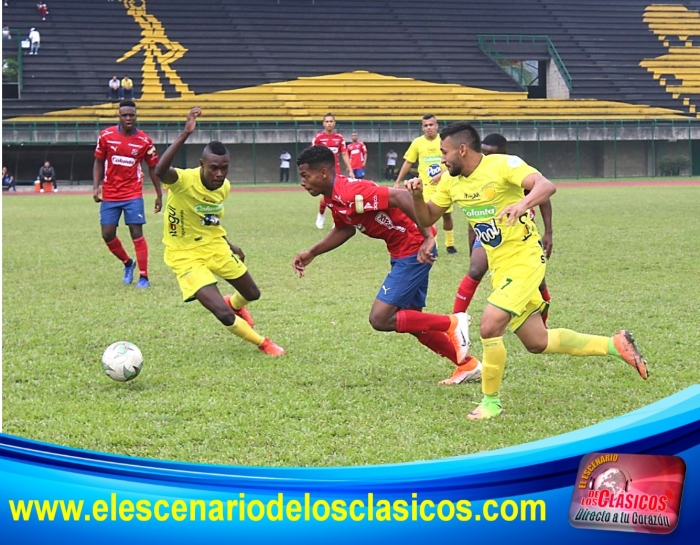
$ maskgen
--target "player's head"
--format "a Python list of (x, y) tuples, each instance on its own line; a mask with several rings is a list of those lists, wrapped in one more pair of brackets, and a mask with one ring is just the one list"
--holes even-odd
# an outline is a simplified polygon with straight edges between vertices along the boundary
[(422, 119), (422, 128), (423, 132), (427, 139), (432, 140), (437, 136), (438, 132), (439, 125), (436, 117), (432, 114), (425, 114)]
[(453, 176), (457, 176), (463, 173), (465, 164), (472, 154), (476, 154), (481, 155), (481, 142), (479, 134), (473, 126), (466, 122), (457, 122), (449, 125), (440, 132), (441, 142), (442, 161), (446, 166), (449, 172)]
[(307, 148), (301, 152), (296, 161), (300, 177), (300, 185), (313, 196), (332, 192), (333, 182), (336, 176), (335, 165), (335, 158), (333, 152), (325, 146), (318, 145)]
[(358, 139), (358, 134), (357, 132), (353, 132), (351, 135), (352, 142), (356, 142)]
[(220, 141), (212, 141), (204, 148), (200, 162), (200, 176), (203, 184), (207, 189), (214, 190), (218, 189), (224, 184), (229, 168), (230, 157), (227, 148)]
[(137, 118), (136, 109), (136, 103), (132, 100), (122, 100), (119, 104), (119, 116), (121, 128), (126, 132), (130, 132), (134, 129)]
[(493, 133), (485, 136), (481, 144), (481, 150), (484, 155), (497, 154), (507, 154), (507, 139), (499, 133)]
[(336, 125), (336, 122), (334, 114), (330, 113), (328, 113), (324, 116), (323, 121), (323, 125), (326, 132), (331, 133), (334, 129)]

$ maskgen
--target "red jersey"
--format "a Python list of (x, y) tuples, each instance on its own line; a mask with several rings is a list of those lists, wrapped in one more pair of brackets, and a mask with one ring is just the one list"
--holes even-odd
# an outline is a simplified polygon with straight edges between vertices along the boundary
[(399, 208), (389, 206), (389, 188), (381, 186), (369, 180), (350, 181), (346, 176), (338, 175), (334, 180), (332, 199), (324, 197), (327, 207), (331, 209), (336, 228), (344, 228), (351, 224), (360, 232), (372, 238), (384, 240), (392, 258), (402, 258), (416, 254), (425, 239), (416, 224)]
[(313, 146), (318, 145), (322, 145), (329, 148), (334, 153), (336, 174), (341, 175), (341, 169), (339, 161), (339, 154), (348, 150), (343, 136), (338, 133), (333, 133), (329, 134), (324, 131), (321, 131), (314, 136), (311, 145)]
[(347, 144), (347, 151), (349, 155), (351, 167), (353, 170), (358, 169), (363, 169), (364, 165), (367, 155), (367, 148), (363, 142), (358, 141)]
[(137, 128), (133, 135), (123, 135), (119, 130), (119, 126), (113, 126), (101, 131), (94, 154), (95, 158), (105, 161), (105, 171), (102, 186), (102, 200), (107, 201), (124, 201), (142, 197), (144, 176), (141, 166), (142, 161), (145, 160), (149, 167), (155, 167), (159, 161), (159, 157), (150, 137)]

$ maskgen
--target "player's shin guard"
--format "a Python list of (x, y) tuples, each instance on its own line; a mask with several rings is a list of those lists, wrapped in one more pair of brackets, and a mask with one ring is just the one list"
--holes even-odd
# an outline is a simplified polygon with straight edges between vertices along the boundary
[(427, 331), (417, 336), (419, 342), (437, 354), (450, 360), (456, 365), (458, 364), (455, 348), (446, 333), (439, 331)]
[(562, 353), (574, 356), (602, 356), (611, 354), (609, 349), (610, 337), (597, 336), (579, 333), (568, 329), (560, 328), (548, 330), (548, 343), (544, 353)]
[(230, 296), (230, 302), (232, 309), (239, 310), (248, 304), (250, 302), (244, 298), (238, 291), (235, 291), (233, 295)]
[(139, 275), (142, 277), (148, 277), (148, 248), (145, 237), (144, 236), (133, 240), (136, 256), (137, 263), (139, 268)]
[(502, 337), (486, 339), (482, 338), (483, 355), (482, 360), (482, 392), (488, 396), (498, 396), (502, 381), (506, 358), (506, 350)]
[(240, 338), (258, 346), (262, 345), (264, 338), (252, 329), (244, 319), (237, 317), (231, 326), (225, 326), (229, 331)]
[(475, 280), (468, 275), (465, 275), (458, 288), (453, 307), (453, 313), (466, 312), (475, 293), (480, 283), (480, 281)]
[(130, 259), (121, 242), (119, 238), (115, 237), (114, 239), (106, 243), (106, 244), (111, 253), (117, 257), (122, 263), (126, 264)]

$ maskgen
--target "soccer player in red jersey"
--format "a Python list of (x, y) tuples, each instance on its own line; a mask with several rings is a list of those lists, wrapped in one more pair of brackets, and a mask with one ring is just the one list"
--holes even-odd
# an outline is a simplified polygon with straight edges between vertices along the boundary
[(410, 195), (407, 191), (380, 186), (369, 180), (351, 180), (335, 172), (333, 152), (323, 146), (312, 146), (301, 153), (297, 160), (302, 187), (313, 196), (320, 195), (332, 212), (334, 227), (325, 238), (307, 250), (296, 255), (293, 260), (293, 268), (301, 277), (315, 257), (341, 246), (359, 231), (372, 238), (384, 240), (391, 257), (391, 270), (377, 294), (368, 319), (374, 329), (380, 331), (393, 331), (412, 334), (424, 345), (438, 354), (449, 359), (456, 365), (472, 365), (472, 374), (468, 380), (477, 380), (481, 377), (480, 362), (468, 355), (469, 341), (468, 334), (469, 318), (466, 313), (447, 315), (421, 313), (427, 294), (429, 273), (435, 258), (434, 228), (417, 228)]
[[(311, 144), (312, 146), (321, 145), (329, 148), (334, 154), (336, 174), (341, 175), (341, 170), (338, 156), (342, 155), (348, 174), (352, 174), (353, 170), (348, 156), (346, 143), (344, 137), (335, 131), (336, 122), (334, 114), (328, 112), (323, 119), (324, 130), (317, 133), (314, 137)], [(325, 220), (325, 215), (326, 204), (322, 198), (319, 204), (319, 211), (317, 216), (316, 225), (317, 229), (323, 229)]]
[(368, 153), (365, 144), (361, 141), (358, 140), (358, 133), (354, 131), (351, 135), (351, 143), (347, 144), (347, 149), (354, 178), (361, 179), (365, 177), (365, 167)]
[[(130, 100), (124, 100), (119, 105), (119, 124), (101, 131), (94, 154), (95, 159), (93, 166), (94, 201), (100, 203), (100, 220), (102, 237), (110, 251), (124, 264), (123, 282), (130, 285), (133, 281), (134, 269), (138, 263), (140, 277), (137, 285), (138, 289), (150, 287), (148, 276), (148, 248), (143, 232), (143, 226), (146, 222), (143, 195), (143, 183), (144, 179), (141, 163), (145, 160), (148, 166), (151, 179), (156, 190), (155, 213), (160, 212), (162, 205), (162, 194), (160, 181), (155, 172), (159, 158), (151, 138), (142, 131), (136, 128), (136, 104)], [(117, 235), (117, 228), (123, 211), (125, 224), (129, 227), (136, 254), (136, 262), (129, 256)]]

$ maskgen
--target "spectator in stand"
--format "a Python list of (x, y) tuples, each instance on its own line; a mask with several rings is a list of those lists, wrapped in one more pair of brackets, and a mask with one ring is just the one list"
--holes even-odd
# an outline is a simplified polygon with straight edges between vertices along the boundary
[(394, 180), (396, 175), (396, 163), (398, 156), (397, 152), (392, 149), (390, 149), (386, 155), (386, 165), (385, 178), (389, 180)]
[(290, 162), (292, 158), (291, 154), (284, 148), (279, 158), (280, 162), (280, 183), (289, 182)]
[(119, 99), (133, 99), (133, 82), (126, 73), (121, 81), (121, 86), (119, 90)]
[(53, 193), (57, 192), (57, 185), (55, 171), (48, 160), (40, 169), (39, 174), (39, 179), (42, 183), (41, 187), (40, 192), (44, 193), (43, 184), (51, 181), (53, 188)]
[(3, 190), (9, 191), (10, 189), (16, 192), (16, 189), (14, 177), (4, 165), (2, 168), (2, 186)]
[(12, 38), (11, 33), (9, 26), (5, 25), (4, 25), (2, 29), (3, 40), (4, 39), (9, 40)]
[(119, 78), (115, 74), (108, 84), (109, 89), (108, 94), (108, 98), (112, 100), (118, 100), (120, 93), (120, 89), (121, 87)]
[(42, 18), (42, 22), (46, 20), (46, 17), (49, 13), (49, 11), (46, 3), (42, 2), (38, 2), (36, 6), (39, 13)]
[(32, 27), (28, 36), (30, 43), (30, 50), (29, 55), (39, 54), (38, 53), (40, 46), (40, 40), (41, 42), (40, 33), (35, 29), (37, 28)]

